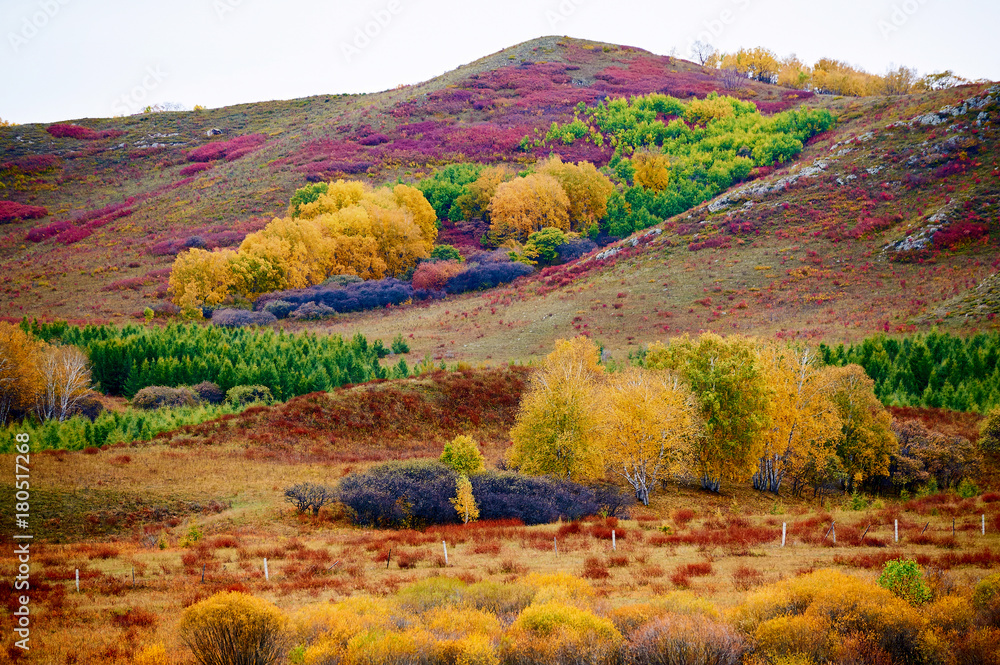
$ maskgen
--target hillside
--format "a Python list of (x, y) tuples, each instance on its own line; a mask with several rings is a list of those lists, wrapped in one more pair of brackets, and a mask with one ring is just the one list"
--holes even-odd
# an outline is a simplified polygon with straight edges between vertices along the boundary
[[(0, 180), (4, 199), (47, 209), (48, 216), (2, 225), (0, 257), (7, 269), (0, 285), (0, 317), (45, 316), (86, 321), (129, 319), (147, 307), (164, 308), (168, 270), (176, 253), (187, 246), (231, 246), (284, 210), (293, 191), (307, 182), (340, 177), (409, 182), (450, 161), (531, 163), (549, 148), (520, 149), (524, 137), (572, 118), (574, 106), (616, 96), (661, 92), (683, 99), (716, 91), (753, 100), (764, 114), (800, 105), (831, 110), (838, 118), (836, 129), (814, 138), (795, 162), (775, 171), (766, 169), (718, 198), (577, 263), (548, 269), (506, 288), (379, 312), (341, 316), (321, 328), (388, 340), (399, 331), (409, 333), (413, 359), (488, 361), (529, 358), (550, 348), (553, 338), (588, 332), (617, 354), (659, 337), (708, 329), (773, 336), (849, 340), (877, 331), (902, 333), (947, 324), (965, 332), (995, 326), (997, 247), (996, 94), (979, 85), (895, 98), (838, 98), (746, 81), (741, 91), (728, 91), (718, 71), (633, 48), (551, 37), (517, 45), (422, 84), (371, 95), (328, 96), (182, 113), (157, 113), (125, 118), (73, 120), (69, 129), (34, 125), (0, 128)], [(557, 146), (563, 159), (607, 163), (611, 149), (580, 142)]]

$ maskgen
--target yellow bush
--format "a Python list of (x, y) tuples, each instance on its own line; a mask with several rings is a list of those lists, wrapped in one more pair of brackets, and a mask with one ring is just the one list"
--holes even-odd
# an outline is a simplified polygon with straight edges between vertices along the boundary
[(388, 627), (393, 614), (391, 605), (386, 601), (365, 596), (354, 596), (334, 604), (326, 603), (305, 606), (291, 616), (291, 628), (296, 642), (309, 644), (321, 636), (325, 642), (333, 642), (343, 647), (356, 633), (367, 630)]
[(652, 665), (669, 665), (675, 663), (710, 663), (716, 665), (738, 665), (747, 651), (746, 640), (730, 627), (700, 615), (684, 615), (668, 613), (639, 629), (632, 635), (628, 649), (629, 661), (637, 663), (648, 663)]
[(223, 592), (190, 606), (183, 614), (180, 625), (180, 636), (193, 652), (196, 660), (204, 665), (266, 665), (276, 662), (284, 653), (288, 620), (277, 607), (265, 600), (241, 593)]
[(622, 635), (609, 620), (601, 618), (588, 611), (560, 602), (547, 602), (530, 606), (524, 610), (507, 632), (501, 643), (503, 661), (516, 665), (540, 664), (559, 665), (580, 662), (583, 657), (589, 663), (607, 663), (615, 659), (623, 642)]
[(974, 609), (967, 598), (953, 595), (941, 597), (922, 608), (924, 615), (932, 626), (943, 631), (964, 631), (970, 628), (975, 617)]
[(434, 576), (417, 581), (406, 586), (397, 593), (397, 597), (402, 608), (414, 612), (424, 612), (433, 608), (445, 605), (454, 605), (461, 602), (461, 592), (467, 584), (457, 578)]
[(595, 166), (589, 162), (563, 163), (559, 156), (554, 156), (537, 165), (537, 172), (554, 177), (568, 197), (569, 205), (570, 228), (575, 231), (586, 231), (591, 225), (595, 225), (607, 214), (607, 199), (614, 190), (614, 186), (606, 176), (597, 170)]
[(135, 653), (132, 661), (133, 665), (164, 665), (171, 661), (163, 644), (156, 643), (145, 646)]
[(357, 635), (349, 641), (344, 652), (342, 665), (411, 665), (415, 663), (430, 663), (443, 662), (445, 653), (442, 647), (429, 632), (419, 628), (411, 628), (400, 632), (379, 630), (370, 630)]
[(669, 185), (669, 160), (666, 154), (642, 151), (637, 153), (630, 159), (635, 171), (634, 179), (636, 184), (653, 191), (662, 191)]
[(536, 593), (535, 589), (529, 585), (520, 583), (505, 584), (491, 581), (483, 581), (468, 586), (461, 591), (462, 604), (497, 615), (517, 614), (531, 603)]
[(981, 580), (976, 586), (973, 594), (972, 601), (975, 608), (984, 622), (994, 626), (1000, 626), (1000, 573), (994, 573)]
[(457, 641), (458, 651), (455, 665), (499, 665), (500, 662), (495, 641), (481, 634), (474, 634)]
[(806, 656), (816, 662), (821, 662), (826, 659), (829, 646), (828, 641), (829, 624), (814, 616), (781, 616), (769, 620), (760, 625), (755, 634), (759, 653), (772, 658)]
[(532, 573), (522, 578), (522, 582), (535, 589), (534, 605), (557, 601), (586, 607), (591, 603), (595, 595), (594, 589), (586, 580), (564, 572), (555, 573)]
[(438, 607), (427, 612), (423, 619), (427, 629), (440, 637), (453, 639), (473, 635), (477, 635), (489, 637), (498, 637), (501, 631), (500, 623), (496, 616), (486, 612), (465, 607)]
[(555, 178), (546, 174), (539, 173), (500, 184), (497, 188), (490, 205), (491, 230), (490, 235), (494, 243), (501, 244), (510, 238), (523, 240), (533, 232), (549, 227), (557, 228), (563, 231), (570, 231), (570, 201), (563, 189)]

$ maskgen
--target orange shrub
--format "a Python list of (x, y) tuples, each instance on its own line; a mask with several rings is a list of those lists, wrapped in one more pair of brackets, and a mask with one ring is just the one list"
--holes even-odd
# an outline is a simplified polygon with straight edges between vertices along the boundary
[(412, 285), (415, 289), (434, 290), (443, 290), (449, 279), (463, 271), (464, 267), (459, 261), (431, 261), (420, 263), (414, 272), (412, 278)]

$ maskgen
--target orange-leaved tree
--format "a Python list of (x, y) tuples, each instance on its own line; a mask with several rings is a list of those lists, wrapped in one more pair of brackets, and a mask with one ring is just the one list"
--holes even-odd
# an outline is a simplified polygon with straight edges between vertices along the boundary
[(624, 479), (632, 488), (637, 499), (645, 505), (649, 504), (649, 496), (663, 475), (679, 470), (703, 430), (694, 395), (676, 376), (666, 372), (631, 368), (622, 372), (609, 375), (606, 386), (600, 395), (599, 418), (599, 433), (607, 471)]
[(856, 484), (876, 475), (888, 475), (891, 456), (898, 451), (898, 442), (891, 429), (892, 418), (874, 393), (874, 382), (859, 365), (852, 364), (832, 369), (834, 383), (832, 399), (836, 406), (841, 426), (836, 442), (839, 460), (846, 477), (848, 491), (853, 491)]
[(760, 352), (761, 365), (769, 388), (768, 408), (770, 424), (762, 439), (763, 449), (752, 481), (755, 489), (777, 493), (785, 477), (790, 473), (801, 475), (807, 465), (836, 454), (836, 439), (841, 427), (837, 407), (832, 398), (837, 379), (831, 369), (818, 365), (816, 354), (809, 348), (797, 348), (768, 344)]
[(551, 175), (537, 173), (500, 184), (490, 204), (491, 227), (490, 234), (492, 240), (498, 245), (508, 240), (524, 240), (533, 232), (549, 226), (564, 231), (570, 230), (569, 199), (558, 181)]
[(41, 376), (38, 368), (41, 356), (41, 344), (19, 327), (6, 322), (0, 322), (0, 427), (6, 425), (8, 419), (12, 414), (23, 413), (34, 407), (36, 398), (41, 389)]
[(537, 172), (554, 177), (566, 194), (569, 200), (570, 229), (574, 231), (585, 231), (597, 225), (607, 214), (607, 201), (615, 187), (606, 176), (598, 171), (593, 164), (585, 161), (575, 164), (562, 162), (560, 156), (553, 156), (538, 165)]

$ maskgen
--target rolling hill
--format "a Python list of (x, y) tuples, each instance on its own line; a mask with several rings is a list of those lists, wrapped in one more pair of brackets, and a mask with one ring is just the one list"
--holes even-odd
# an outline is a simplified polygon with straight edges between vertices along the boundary
[[(835, 129), (812, 138), (796, 160), (777, 169), (761, 169), (717, 198), (571, 264), (546, 269), (504, 288), (384, 311), (339, 316), (320, 329), (386, 339), (405, 332), (415, 359), (487, 361), (526, 359), (551, 349), (552, 339), (586, 332), (620, 355), (657, 338), (702, 330), (833, 341), (850, 340), (876, 332), (910, 332), (943, 325), (963, 332), (997, 327), (998, 172), (996, 162), (998, 88), (982, 84), (891, 98), (840, 98), (747, 81), (739, 91), (729, 90), (720, 72), (634, 48), (550, 36), (512, 47), (424, 83), (370, 95), (332, 95), (216, 109), (0, 128), (0, 194), (9, 201), (45, 210), (3, 208), (8, 218), (0, 229), (0, 317), (48, 317), (90, 322), (134, 319), (146, 306), (164, 311), (170, 266), (176, 253), (189, 246), (230, 247), (283, 211), (294, 189), (311, 182), (346, 176), (378, 183), (415, 180), (452, 161), (530, 164), (553, 148), (522, 148), (523, 138), (573, 118), (574, 108), (612, 97), (659, 92), (683, 99), (718, 92), (752, 100), (765, 115), (803, 105), (830, 110), (839, 119)], [(579, 141), (555, 149), (565, 160), (607, 163), (612, 150)], [(463, 228), (445, 224), (444, 237), (460, 236)]]

